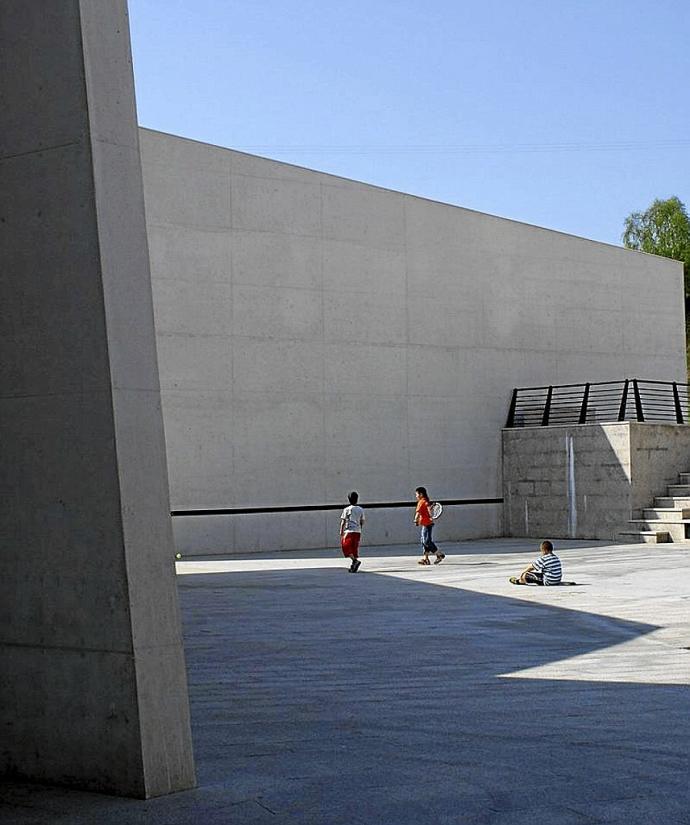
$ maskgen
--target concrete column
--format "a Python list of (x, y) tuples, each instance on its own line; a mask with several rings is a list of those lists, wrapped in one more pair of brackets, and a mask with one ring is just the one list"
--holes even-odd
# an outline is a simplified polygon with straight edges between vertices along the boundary
[(0, 444), (0, 539), (3, 563), (0, 578), (0, 773), (144, 798), (194, 786), (194, 777), (186, 680), (175, 580), (166, 470), (126, 0), (4, 0), (0, 6), (0, 252), (2, 262), (0, 284)]

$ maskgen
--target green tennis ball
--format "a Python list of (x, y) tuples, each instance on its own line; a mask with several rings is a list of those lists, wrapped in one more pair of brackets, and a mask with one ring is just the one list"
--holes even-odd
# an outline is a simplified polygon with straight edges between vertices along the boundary
[(182, 554), (178, 552), (178, 553), (175, 554), (175, 558), (177, 559), (181, 559), (182, 558)]

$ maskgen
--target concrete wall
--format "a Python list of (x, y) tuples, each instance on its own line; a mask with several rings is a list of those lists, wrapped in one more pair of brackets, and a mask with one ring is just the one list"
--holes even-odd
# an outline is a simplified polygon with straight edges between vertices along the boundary
[(168, 490), (126, 3), (122, 0), (64, 0), (58, 4), (6, 0), (0, 11), (0, 98), (3, 102), (3, 124), (0, 134), (0, 350), (0, 438), (2, 443), (0, 529), (3, 565), (0, 580), (0, 774), (144, 798), (187, 788), (195, 784), (187, 690), (175, 577)]
[(690, 426), (626, 422), (614, 424), (595, 424), (503, 430), (504, 523), (506, 535), (526, 537), (617, 539), (619, 531), (630, 530), (629, 519), (640, 517), (642, 509), (652, 507), (654, 497), (664, 495), (668, 484), (677, 483), (678, 473), (690, 471)]
[[(670, 261), (143, 129), (142, 156), (159, 358), (173, 507), (180, 508), (337, 502), (353, 487), (369, 500), (411, 499), (413, 487), (424, 483), (436, 498), (500, 497), (501, 430), (513, 386), (617, 379), (631, 375), (676, 379), (685, 377), (681, 265)], [(184, 550), (228, 551), (332, 545), (337, 539), (337, 515), (288, 516), (196, 519), (176, 522), (177, 539)], [(500, 506), (448, 510), (439, 524), (439, 539), (501, 534)], [(370, 517), (368, 542), (415, 541), (409, 511), (379, 511)]]
[(631, 507), (634, 518), (640, 518), (642, 509), (652, 507), (654, 496), (667, 496), (666, 486), (670, 484), (678, 484), (678, 472), (690, 472), (690, 426), (667, 425), (632, 422), (630, 426), (630, 452), (632, 487), (631, 494)]

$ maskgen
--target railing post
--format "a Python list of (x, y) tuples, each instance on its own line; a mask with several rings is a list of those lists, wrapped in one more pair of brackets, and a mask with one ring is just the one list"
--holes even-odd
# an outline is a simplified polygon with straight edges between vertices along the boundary
[(618, 417), (619, 422), (625, 420), (627, 404), (627, 400), (629, 385), (629, 379), (625, 379), (622, 394)]
[(683, 425), (684, 421), (683, 414), (679, 395), (678, 391), (677, 382), (673, 380), (672, 385), (674, 402), (676, 417), (676, 422)]
[(542, 419), (542, 426), (547, 426), (549, 423), (550, 410), (553, 390), (553, 386), (549, 386), (547, 391), (547, 395)]
[(645, 419), (643, 411), (641, 398), (639, 390), (638, 379), (632, 379), (635, 403), (637, 421), (644, 422)]
[(587, 416), (588, 400), (590, 388), (590, 384), (588, 381), (585, 385), (581, 409), (578, 424), (585, 424)]
[(514, 388), (510, 404), (506, 428), (510, 428), (514, 427), (514, 422), (516, 406), (517, 405), (518, 389)]

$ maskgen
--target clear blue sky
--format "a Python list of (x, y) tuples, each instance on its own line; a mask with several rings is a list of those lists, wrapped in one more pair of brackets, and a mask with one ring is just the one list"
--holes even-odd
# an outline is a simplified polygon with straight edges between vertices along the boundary
[(129, 0), (139, 118), (142, 125), (419, 195), (608, 242), (619, 243), (625, 215), (647, 207), (654, 198), (678, 195), (690, 208), (690, 0), (366, 0)]

